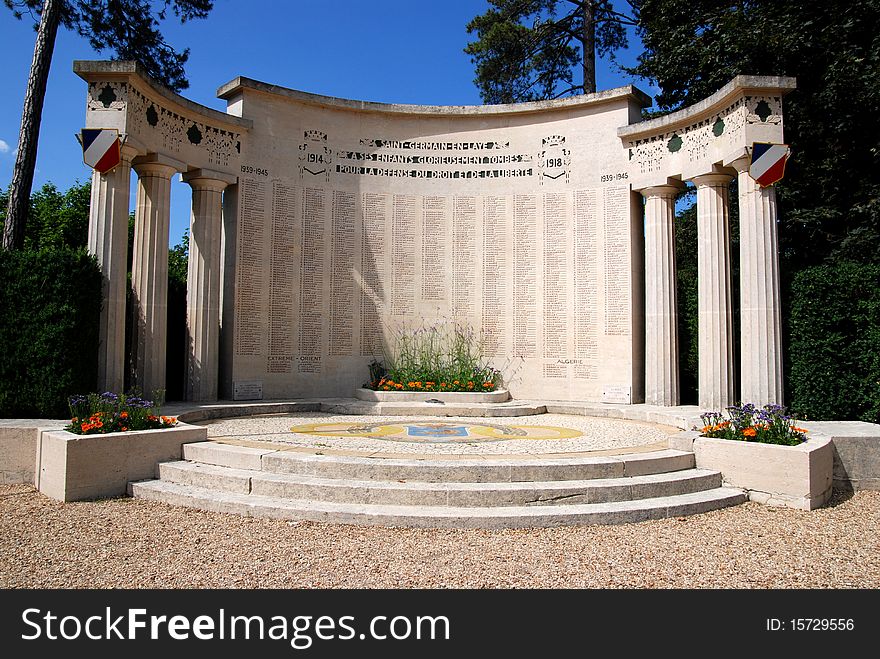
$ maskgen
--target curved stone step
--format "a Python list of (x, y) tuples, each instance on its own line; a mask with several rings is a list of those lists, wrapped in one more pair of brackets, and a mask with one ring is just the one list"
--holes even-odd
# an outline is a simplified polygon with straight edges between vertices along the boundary
[(691, 469), (696, 465), (693, 453), (669, 449), (612, 456), (541, 458), (518, 456), (509, 458), (479, 457), (464, 459), (408, 459), (322, 455), (292, 451), (278, 451), (237, 446), (212, 441), (184, 445), (184, 459), (214, 465), (279, 473), (310, 475), (328, 478), (342, 478), (364, 480), (446, 482), (492, 482), (586, 480), (598, 478), (619, 478)]
[(718, 488), (700, 492), (632, 501), (550, 506), (459, 507), (443, 506), (397, 506), (373, 504), (353, 504), (283, 499), (258, 495), (216, 491), (193, 486), (156, 480), (129, 484), (130, 490), (135, 497), (217, 512), (282, 519), (303, 519), (322, 522), (388, 526), (458, 528), (504, 528), (543, 527), (580, 524), (620, 524), (700, 513), (745, 502), (746, 497), (740, 489)]
[(532, 482), (475, 483), (463, 482), (438, 483), (415, 481), (385, 481), (332, 478), (237, 469), (184, 461), (160, 464), (160, 477), (163, 481), (221, 491), (279, 498), (348, 503), (365, 503), (390, 505), (457, 506), (461, 507), (559, 505), (644, 499), (698, 492), (722, 486), (719, 472), (692, 469), (660, 474), (603, 479)]

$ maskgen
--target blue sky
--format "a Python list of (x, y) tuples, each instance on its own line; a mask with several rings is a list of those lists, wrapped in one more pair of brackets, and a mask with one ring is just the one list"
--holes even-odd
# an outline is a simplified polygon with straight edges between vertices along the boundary
[[(472, 64), (463, 50), (470, 38), (465, 29), (466, 22), (487, 9), (487, 0), (435, 0), (430, 2), (406, 0), (336, 0), (332, 2), (306, 2), (302, 0), (216, 0), (210, 18), (181, 25), (169, 20), (162, 29), (167, 41), (177, 48), (190, 47), (190, 57), (186, 70), (191, 86), (182, 95), (225, 112), (225, 104), (215, 97), (217, 87), (239, 75), (308, 92), (378, 102), (433, 104), (480, 104)], [(86, 84), (71, 71), (75, 59), (102, 59), (83, 38), (61, 28), (58, 35), (44, 109), (34, 188), (50, 181), (63, 191), (76, 181), (88, 180), (91, 170), (83, 165), (81, 149), (75, 139), (84, 122)], [(27, 17), (17, 22), (9, 11), (0, 6), (0, 87), (4, 92), (0, 106), (0, 186), (5, 188), (10, 181), (20, 124), (22, 101), (34, 45), (33, 21)], [(176, 179), (172, 187), (171, 244), (177, 243), (189, 223), (190, 188)], [(632, 83), (651, 95), (656, 92), (647, 83), (624, 76), (604, 61), (597, 64), (597, 85), (600, 90)], [(621, 58), (631, 62), (640, 50), (637, 40)]]

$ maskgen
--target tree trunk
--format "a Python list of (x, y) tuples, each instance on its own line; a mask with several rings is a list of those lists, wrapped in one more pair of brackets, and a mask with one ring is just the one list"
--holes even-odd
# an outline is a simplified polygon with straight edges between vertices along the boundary
[(584, 0), (583, 5), (583, 36), (582, 40), (583, 62), (583, 83), (584, 93), (596, 93), (595, 33), (594, 12), (592, 0)]
[(49, 73), (63, 0), (44, 0), (24, 102), (16, 159), (12, 178), (2, 244), (4, 249), (20, 249), (23, 245), (36, 159), (41, 117)]

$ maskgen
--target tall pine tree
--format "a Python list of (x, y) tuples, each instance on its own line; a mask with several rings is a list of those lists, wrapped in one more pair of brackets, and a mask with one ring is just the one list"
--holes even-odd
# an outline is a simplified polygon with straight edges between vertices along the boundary
[[(476, 17), (467, 24), (467, 32), (478, 37), (465, 48), (475, 66), (475, 82), (485, 103), (495, 104), (550, 99), (577, 93), (591, 93), (596, 91), (595, 56), (613, 55), (614, 51), (627, 45), (626, 26), (636, 26), (638, 1), (627, 0), (628, 13), (619, 12), (611, 0), (488, 0), (491, 6), (486, 13)], [(581, 69), (581, 83), (576, 82), (574, 74), (576, 67)]]
[(166, 43), (158, 27), (171, 11), (181, 22), (207, 16), (213, 6), (212, 0), (5, 0), (4, 4), (19, 18), (28, 13), (39, 17), (34, 53), (23, 106), (21, 126), (3, 233), (2, 246), (6, 249), (20, 249), (24, 242), (26, 221), (35, 165), (43, 104), (58, 26), (65, 26), (86, 38), (98, 53), (108, 49), (116, 59), (137, 60), (152, 77), (177, 92), (189, 86), (183, 70), (190, 50), (178, 51)]

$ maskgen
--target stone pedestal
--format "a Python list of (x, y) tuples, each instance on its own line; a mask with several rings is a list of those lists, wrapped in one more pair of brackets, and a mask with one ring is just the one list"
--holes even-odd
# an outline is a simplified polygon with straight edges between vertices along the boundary
[(741, 342), (741, 398), (743, 402), (751, 402), (757, 405), (783, 404), (783, 371), (782, 360), (779, 265), (775, 187), (760, 187), (748, 173), (749, 159), (744, 158), (732, 163), (738, 170), (739, 221), (740, 231)]
[(187, 282), (187, 319), (188, 353), (186, 399), (193, 401), (217, 401), (218, 381), (221, 274), (220, 257), (222, 222), (222, 193), (224, 188), (236, 179), (224, 174), (202, 170), (197, 170), (186, 174), (183, 178), (192, 188), (193, 194)]
[(133, 385), (141, 389), (145, 397), (151, 397), (156, 390), (164, 390), (166, 386), (167, 306), (168, 250), (170, 211), (170, 178), (184, 165), (160, 156), (148, 156), (135, 159), (133, 165), (139, 177), (135, 222), (132, 274), (132, 291), (134, 299), (132, 362), (134, 369)]
[(96, 256), (103, 277), (102, 296), (103, 302), (100, 320), (98, 358), (98, 378), (97, 385), (100, 391), (122, 392), (124, 385), (126, 285), (127, 261), (127, 239), (130, 193), (131, 160), (137, 155), (137, 150), (124, 145), (121, 150), (122, 160), (116, 168), (106, 174), (93, 173), (91, 193), (88, 244), (89, 252)]
[(675, 406), (679, 404), (678, 345), (674, 234), (675, 200), (679, 188), (670, 185), (650, 187), (640, 191), (645, 198), (645, 284), (646, 342), (645, 401), (649, 405)]
[(721, 410), (734, 402), (733, 324), (732, 313), (728, 209), (728, 189), (731, 175), (714, 173), (694, 177), (693, 182), (697, 187), (698, 244), (699, 354), (698, 382), (699, 392), (699, 406), (705, 410)]

